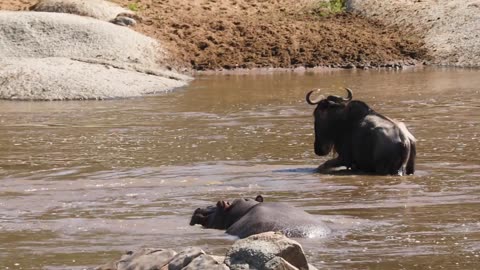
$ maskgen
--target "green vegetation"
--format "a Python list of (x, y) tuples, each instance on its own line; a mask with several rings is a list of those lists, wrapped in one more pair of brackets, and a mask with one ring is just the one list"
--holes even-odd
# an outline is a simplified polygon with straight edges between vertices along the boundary
[(330, 0), (328, 1), (319, 1), (317, 5), (313, 8), (313, 13), (317, 14), (321, 16), (326, 16), (328, 15), (340, 13), (345, 11), (346, 7), (346, 0)]
[(128, 9), (132, 11), (137, 12), (139, 9), (139, 7), (137, 3), (132, 3), (128, 4)]

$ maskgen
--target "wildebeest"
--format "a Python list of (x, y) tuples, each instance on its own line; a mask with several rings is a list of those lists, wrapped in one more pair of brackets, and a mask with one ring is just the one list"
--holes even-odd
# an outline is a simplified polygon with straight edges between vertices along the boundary
[(314, 123), (315, 137), (314, 148), (316, 155), (325, 156), (333, 150), (337, 153), (337, 157), (327, 161), (318, 167), (319, 172), (327, 172), (336, 167), (344, 166), (354, 171), (383, 175), (398, 175), (413, 174), (415, 170), (416, 140), (403, 123), (394, 120), (377, 113), (364, 102), (357, 100), (352, 100), (353, 93), (350, 89), (346, 88), (348, 94), (346, 98), (331, 95), (327, 97), (321, 96), (312, 100), (312, 94), (317, 91), (310, 91), (306, 96), (307, 104), (316, 105), (314, 112)]

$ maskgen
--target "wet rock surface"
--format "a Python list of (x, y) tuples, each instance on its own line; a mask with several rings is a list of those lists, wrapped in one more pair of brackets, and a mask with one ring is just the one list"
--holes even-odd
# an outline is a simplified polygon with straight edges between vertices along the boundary
[(236, 241), (227, 252), (225, 258), (216, 256), (209, 255), (199, 248), (195, 247), (188, 247), (178, 253), (169, 249), (160, 249), (144, 248), (134, 252), (127, 252), (120, 260), (110, 262), (102, 266), (95, 268), (95, 270), (137, 270), (141, 269), (184, 270), (210, 269), (215, 270), (239, 269), (292, 270), (302, 269), (309, 270), (317, 269), (308, 264), (301, 245), (297, 242), (284, 236), (282, 233), (268, 232), (260, 234), (254, 235), (244, 239)]

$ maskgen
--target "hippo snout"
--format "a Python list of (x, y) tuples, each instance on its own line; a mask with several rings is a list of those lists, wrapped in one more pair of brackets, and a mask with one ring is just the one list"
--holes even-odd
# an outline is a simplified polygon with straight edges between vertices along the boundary
[(190, 223), (190, 227), (191, 226), (198, 224), (205, 226), (208, 224), (209, 217), (215, 210), (215, 208), (213, 207), (209, 207), (205, 208), (197, 208), (194, 212), (191, 219)]
[(199, 208), (197, 208), (194, 212), (191, 219), (190, 224), (189, 222), (190, 226), (192, 226), (197, 224), (201, 224), (200, 223), (203, 218), (205, 218), (202, 214), (198, 213), (202, 210)]

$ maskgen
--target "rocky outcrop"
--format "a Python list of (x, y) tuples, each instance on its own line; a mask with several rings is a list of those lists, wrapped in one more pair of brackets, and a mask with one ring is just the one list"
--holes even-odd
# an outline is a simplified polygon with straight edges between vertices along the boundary
[(153, 68), (158, 66), (165, 57), (165, 52), (157, 41), (125, 27), (120, 27), (113, 24), (86, 17), (75, 16), (70, 14), (35, 12), (18, 12), (0, 11), (0, 45), (0, 57), (33, 57), (37, 58), (52, 57), (83, 58), (119, 62), (145, 66)]
[(397, 25), (413, 34), (423, 37), (425, 44), (425, 48), (431, 57), (431, 63), (438, 65), (442, 65), (466, 67), (480, 67), (480, 22), (480, 1), (476, 0), (390, 0), (348, 0), (347, 3), (349, 9), (360, 13), (370, 18), (373, 18), (390, 25)]
[(269, 232), (253, 235), (247, 238), (236, 241), (228, 251), (224, 259), (220, 257), (208, 255), (201, 249), (194, 247), (188, 247), (178, 253), (172, 250), (166, 249), (141, 249), (135, 252), (127, 252), (120, 260), (111, 262), (99, 267), (94, 270), (131, 270), (140, 269), (151, 270), (155, 269), (170, 270), (197, 270), (201, 269), (218, 270), (239, 269), (246, 270), (251, 269), (274, 270), (316, 270), (316, 268), (308, 264), (302, 248), (299, 243), (286, 237), (282, 233)]
[(35, 11), (44, 12), (67, 13), (90, 17), (105, 21), (109, 21), (115, 19), (120, 14), (129, 14), (133, 15), (134, 13), (129, 10), (107, 1), (101, 0), (40, 0), (34, 5), (30, 7), (30, 10)]
[(191, 78), (169, 70), (162, 64), (166, 54), (158, 42), (152, 39), (127, 28), (91, 18), (67, 14), (39, 12), (14, 12), (0, 11), (0, 81), (0, 99), (33, 100), (103, 99), (136, 96), (159, 93), (186, 85)]
[(156, 94), (185, 85), (185, 80), (166, 76), (158, 76), (130, 70), (117, 68), (108, 64), (95, 64), (64, 58), (51, 57), (49, 58), (0, 58), (0, 98), (14, 100), (78, 100), (122, 98), (152, 94)]

